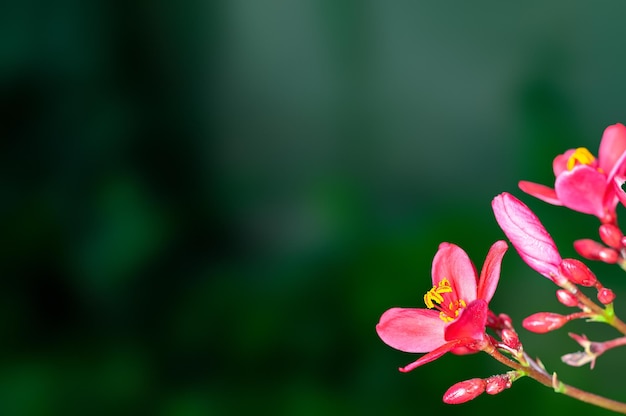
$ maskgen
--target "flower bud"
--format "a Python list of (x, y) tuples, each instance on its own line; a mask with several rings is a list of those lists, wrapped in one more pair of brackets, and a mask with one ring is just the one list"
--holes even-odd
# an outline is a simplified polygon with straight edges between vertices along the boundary
[(598, 254), (599, 260), (600, 260), (608, 264), (616, 264), (619, 259), (619, 254), (616, 250), (609, 248), (603, 248)]
[(613, 302), (616, 296), (612, 290), (607, 288), (602, 288), (598, 290), (597, 297), (600, 302), (605, 305), (609, 304)]
[(518, 252), (524, 262), (537, 272), (559, 284), (559, 280), (563, 280), (558, 273), (558, 267), (562, 259), (552, 238), (535, 214), (522, 202), (510, 194), (505, 192), (495, 197), (492, 201), (492, 208), (497, 222)]
[(536, 333), (546, 333), (552, 331), (561, 327), (569, 321), (568, 317), (559, 314), (547, 312), (540, 312), (527, 317), (522, 321), (522, 326), (529, 331)]
[(599, 260), (609, 264), (613, 264), (617, 262), (619, 258), (619, 253), (615, 250), (611, 248), (608, 248), (593, 240), (589, 239), (582, 239), (574, 241), (574, 248), (578, 254), (587, 259), (592, 260)]
[(503, 343), (510, 348), (514, 350), (518, 350), (520, 348), (521, 344), (518, 336), (514, 330), (505, 328), (501, 332), (501, 338)]
[(503, 374), (501, 375), (497, 375), (489, 377), (485, 380), (486, 384), (486, 390), (485, 388), (486, 393), (492, 395), (497, 394), (511, 387), (512, 383), (508, 374)]
[(599, 260), (599, 251), (606, 247), (594, 240), (588, 239), (580, 239), (575, 241), (574, 241), (573, 245), (576, 252), (583, 257), (590, 260)]
[(443, 397), (443, 401), (448, 404), (461, 404), (474, 399), (485, 391), (486, 384), (484, 380), (479, 378), (469, 379), (455, 384), (446, 391)]
[(556, 296), (559, 302), (566, 306), (570, 307), (574, 307), (578, 305), (578, 299), (571, 293), (563, 289), (558, 289), (556, 292)]
[(595, 275), (593, 273), (585, 264), (578, 260), (569, 258), (563, 260), (558, 267), (559, 274), (572, 282), (587, 287), (594, 286), (597, 280)]
[(621, 249), (622, 245), (622, 239), (624, 236), (621, 230), (614, 224), (606, 223), (608, 224), (602, 224), (599, 228), (599, 235), (602, 241), (608, 246), (617, 249)]
[(503, 326), (506, 327), (511, 328), (513, 325), (512, 318), (511, 320), (510, 316), (504, 313), (500, 313), (498, 316)]

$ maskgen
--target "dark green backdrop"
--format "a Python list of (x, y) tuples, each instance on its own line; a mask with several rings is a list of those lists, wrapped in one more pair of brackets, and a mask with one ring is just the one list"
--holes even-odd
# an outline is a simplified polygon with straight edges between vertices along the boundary
[[(561, 413), (606, 414), (524, 379), (502, 394), (453, 408), (440, 402), (443, 392), (456, 381), (500, 373), (506, 369), (484, 354), (446, 357), (405, 375), (396, 370), (416, 358), (390, 349), (377, 338), (374, 328), (381, 313), (391, 306), (422, 306), (422, 294), (430, 288), (430, 263), (440, 241), (461, 244), (480, 267), (491, 243), (503, 237), (490, 212), (491, 197), (505, 190), (514, 193), (536, 210), (566, 256), (573, 256), (572, 240), (596, 235), (597, 220), (531, 199), (516, 189), (518, 179), (552, 183), (551, 158), (569, 147), (587, 146), (595, 153), (604, 127), (625, 120), (625, 2), (532, 1), (517, 5), (493, 1), (218, 1), (142, 2), (65, 0), (54, 5), (33, 1), (9, 1), (0, 14), (0, 361), (0, 415), (98, 414), (213, 415), (250, 414), (295, 415), (366, 415), (469, 414), (505, 412), (510, 415)], [(617, 334), (597, 324), (574, 325), (543, 337), (519, 330), (527, 350), (565, 381), (626, 401), (621, 375), (626, 369), (623, 351), (609, 351), (593, 371), (564, 367), (558, 357), (579, 347), (565, 335), (570, 329), (602, 341)], [(491, 308), (510, 314), (516, 323), (536, 311), (566, 311), (554, 298), (555, 286), (526, 267), (512, 249), (504, 258), (502, 279)], [(593, 265), (603, 282), (617, 292), (617, 312), (624, 314), (625, 276), (613, 267)]]

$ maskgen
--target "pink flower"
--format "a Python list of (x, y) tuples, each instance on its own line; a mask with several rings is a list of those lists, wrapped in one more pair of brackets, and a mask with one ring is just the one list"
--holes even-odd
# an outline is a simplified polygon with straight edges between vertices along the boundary
[(613, 183), (616, 175), (623, 175), (626, 171), (626, 127), (619, 123), (605, 128), (600, 145), (597, 159), (585, 148), (570, 149), (554, 158), (553, 169), (556, 178), (553, 189), (546, 186), (526, 181), (520, 181), (519, 186), (521, 190), (544, 201), (554, 205), (561, 205), (576, 211), (597, 216), (604, 223), (615, 222), (615, 208), (618, 202), (615, 187)]
[(393, 308), (386, 311), (381, 317), (376, 329), (379, 336), (386, 344), (401, 351), (413, 353), (427, 353), (416, 361), (399, 370), (406, 372), (438, 358), (449, 351), (460, 354), (476, 352), (484, 347), (488, 341), (485, 331), (488, 313), (488, 304), (496, 289), (499, 278), (502, 258), (508, 247), (505, 241), (497, 241), (490, 249), (478, 280), (475, 268), (468, 256), (460, 247), (450, 243), (441, 243), (433, 260), (432, 269), (432, 279), (433, 287), (423, 296), (427, 308)]
[(492, 206), (497, 222), (518, 252), (521, 258), (533, 269), (548, 278), (558, 283), (559, 279), (565, 279), (560, 276), (559, 269), (562, 259), (553, 240), (534, 213), (523, 203), (509, 193), (502, 193), (493, 199)]

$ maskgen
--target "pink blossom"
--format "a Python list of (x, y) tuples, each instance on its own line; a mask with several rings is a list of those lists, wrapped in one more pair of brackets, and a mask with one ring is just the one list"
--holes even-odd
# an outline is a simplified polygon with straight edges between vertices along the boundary
[(548, 312), (539, 312), (525, 318), (522, 322), (522, 326), (529, 331), (542, 334), (558, 329), (564, 325), (570, 320), (569, 316), (560, 315), (560, 314)]
[(519, 188), (527, 193), (553, 205), (561, 205), (582, 213), (595, 215), (604, 223), (615, 222), (615, 208), (618, 201), (614, 184), (614, 177), (625, 174), (626, 168), (626, 127), (619, 123), (607, 127), (603, 134), (599, 149), (597, 158), (585, 148), (570, 149), (554, 158), (553, 165), (555, 177), (554, 189), (536, 183), (525, 181), (519, 181)]
[(427, 308), (392, 308), (383, 313), (376, 328), (378, 334), (385, 343), (394, 348), (405, 352), (416, 353), (427, 353), (414, 362), (399, 370), (406, 372), (438, 358), (449, 351), (460, 354), (470, 353), (480, 350), (489, 342), (485, 330), (488, 314), (488, 304), (496, 289), (500, 274), (501, 261), (508, 247), (505, 241), (498, 241), (491, 246), (485, 261), (479, 279), (473, 264), (465, 252), (459, 247), (450, 243), (441, 243), (433, 260), (432, 269), (432, 279), (433, 287), (423, 296)]
[(599, 234), (600, 238), (606, 245), (615, 249), (620, 250), (623, 246), (622, 242), (624, 235), (618, 226), (614, 224), (602, 224), (599, 228)]
[(575, 259), (564, 259), (559, 266), (559, 273), (570, 281), (581, 286), (590, 287), (595, 285), (597, 281), (595, 274), (583, 263), (579, 260)]
[(548, 278), (558, 283), (559, 279), (563, 280), (559, 273), (559, 269), (562, 259), (553, 240), (534, 213), (523, 203), (509, 193), (502, 193), (493, 199), (492, 206), (497, 222), (518, 252), (521, 258), (533, 269)]
[(574, 307), (579, 305), (579, 301), (577, 297), (573, 294), (566, 290), (562, 289), (558, 289), (556, 292), (556, 296), (558, 301), (562, 304), (569, 307)]
[(599, 300), (602, 304), (607, 305), (613, 302), (616, 296), (612, 290), (608, 288), (600, 288), (597, 294), (598, 301)]
[(486, 394), (494, 395), (499, 393), (506, 389), (510, 388), (512, 385), (511, 374), (507, 373), (507, 374), (494, 375), (484, 380), (486, 385), (485, 390)]
[(617, 263), (620, 258), (620, 255), (618, 251), (612, 248), (606, 247), (596, 241), (589, 239), (581, 239), (574, 241), (573, 245), (576, 252), (586, 259), (593, 260), (599, 260), (611, 264)]
[(444, 403), (449, 404), (461, 404), (474, 399), (480, 395), (485, 391), (487, 384), (485, 380), (478, 378), (475, 378), (459, 382), (450, 387), (444, 394), (443, 399)]

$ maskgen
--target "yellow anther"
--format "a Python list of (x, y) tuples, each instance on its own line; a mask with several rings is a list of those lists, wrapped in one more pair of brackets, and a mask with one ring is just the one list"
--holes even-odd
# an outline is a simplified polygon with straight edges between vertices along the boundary
[(435, 303), (440, 305), (444, 300), (442, 293), (452, 293), (452, 288), (448, 279), (444, 278), (439, 282), (437, 286), (433, 286), (424, 296), (424, 302), (429, 309), (433, 308)]
[(439, 303), (436, 298), (436, 296), (440, 296), (441, 295), (437, 295), (434, 291), (434, 289), (429, 290), (424, 296), (424, 302), (429, 309), (433, 308), (434, 306), (433, 300), (434, 301), (438, 303)]
[(466, 303), (463, 299), (455, 301), (451, 301), (448, 305), (447, 310), (441, 310), (439, 315), (440, 319), (447, 323), (452, 321), (458, 317), (459, 312), (462, 308), (466, 307)]
[(588, 149), (583, 147), (578, 147), (567, 160), (567, 170), (572, 170), (577, 163), (579, 164), (588, 165), (592, 164), (595, 160), (595, 158)]
[(452, 292), (452, 289), (450, 283), (447, 278), (443, 278), (438, 284), (437, 291), (437, 293), (448, 293)]
[[(447, 323), (453, 321), (454, 319), (454, 318), (450, 316), (443, 312), (440, 312), (439, 316), (441, 320), (442, 320)], [(457, 310), (457, 314), (458, 316), (458, 312)]]

